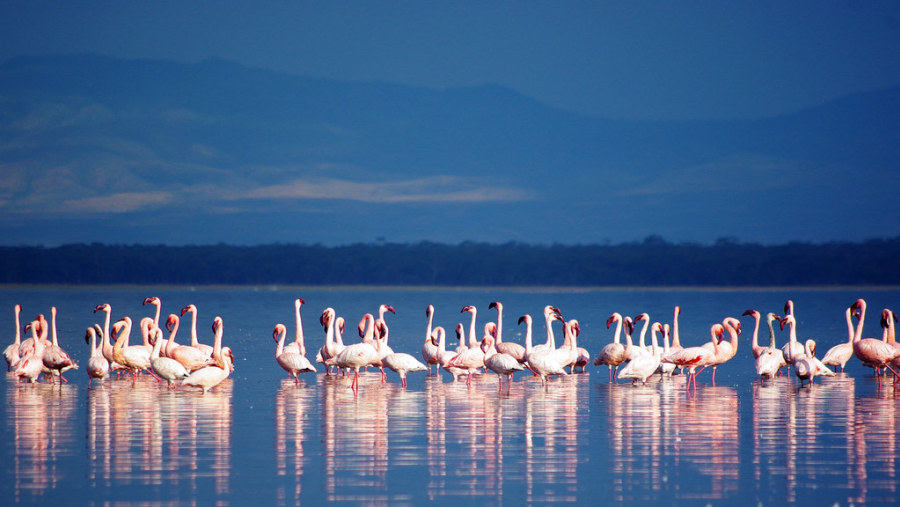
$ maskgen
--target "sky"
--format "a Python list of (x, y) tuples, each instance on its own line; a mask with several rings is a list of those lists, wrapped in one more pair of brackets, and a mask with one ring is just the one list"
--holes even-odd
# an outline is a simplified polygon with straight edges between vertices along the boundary
[[(389, 231), (387, 240), (524, 240), (576, 242), (625, 241), (657, 233), (672, 241), (711, 241), (724, 236), (761, 242), (855, 240), (900, 235), (900, 213), (887, 194), (900, 175), (890, 171), (896, 140), (891, 108), (866, 96), (869, 116), (836, 126), (820, 122), (826, 132), (791, 152), (791, 133), (771, 140), (760, 120), (781, 117), (860, 93), (900, 86), (900, 2), (876, 1), (486, 1), (423, 2), (338, 0), (325, 2), (257, 1), (40, 1), (0, 0), (0, 63), (19, 56), (88, 53), (124, 59), (153, 59), (195, 64), (212, 58), (277, 73), (353, 83), (385, 83), (436, 91), (498, 86), (578, 116), (566, 116), (567, 125), (628, 124), (607, 139), (578, 136), (592, 130), (568, 131), (552, 141), (559, 150), (540, 160), (526, 160), (529, 147), (467, 144), (492, 180), (457, 176), (453, 150), (427, 152), (423, 157), (443, 157), (443, 165), (397, 150), (399, 168), (339, 155), (333, 161), (299, 157), (270, 166), (255, 159), (224, 179), (213, 147), (197, 142), (191, 161), (130, 144), (135, 138), (115, 139), (122, 160), (107, 154), (106, 139), (57, 138), (53, 129), (72, 121), (102, 122), (118, 113), (98, 107), (72, 111), (49, 103), (27, 113), (22, 123), (0, 131), (0, 244), (33, 243), (31, 231), (57, 227), (39, 240), (47, 244), (77, 241), (110, 241), (108, 229), (87, 235), (57, 218), (89, 220), (98, 210), (120, 219), (121, 242), (170, 242), (162, 223), (151, 236), (143, 227), (175, 200), (206, 217), (203, 236), (184, 230), (182, 242), (233, 242), (213, 230), (243, 216), (263, 192), (278, 189), (277, 204), (291, 209), (271, 224), (264, 219), (231, 230), (252, 230), (263, 222), (279, 241), (295, 241), (297, 237), (276, 236), (296, 224), (337, 222), (336, 208), (352, 208), (354, 214), (328, 237), (302, 237), (337, 245), (383, 237), (372, 210), (398, 221), (416, 216), (405, 203), (426, 207), (435, 195), (481, 220), (463, 233), (443, 231), (426, 234), (424, 225)], [(515, 205), (537, 209), (560, 200), (546, 185), (503, 202), (495, 190), (534, 187), (519, 172), (546, 173), (562, 167), (571, 175), (606, 174), (601, 196), (569, 204), (580, 213), (561, 214), (562, 222), (531, 236)], [(723, 125), (754, 125), (727, 131), (741, 141), (734, 152), (707, 130), (701, 139), (678, 138), (680, 126), (713, 119)], [(213, 203), (224, 214), (210, 217), (207, 205), (192, 202), (195, 195), (224, 195), (241, 194), (245, 205)], [(53, 153), (53, 142), (75, 142), (96, 156), (88, 162), (67, 158), (67, 146)], [(22, 145), (49, 161), (36, 170), (17, 153)], [(722, 202), (706, 198), (738, 185), (746, 198)], [(167, 111), (173, 124), (188, 118), (207, 122), (194, 111)], [(490, 223), (472, 201), (506, 220), (502, 226)], [(843, 195), (850, 173), (861, 182), (853, 196)], [(367, 140), (389, 151), (394, 147), (374, 134)], [(541, 139), (542, 125), (527, 125), (531, 139)], [(632, 133), (656, 137), (653, 151)], [(223, 186), (217, 194), (196, 182), (203, 180)], [(580, 160), (603, 161), (604, 167), (580, 167)], [(427, 139), (421, 144), (439, 148), (446, 139)], [(352, 226), (365, 231), (366, 237), (344, 232)], [(632, 174), (621, 167), (642, 167), (646, 173)], [(424, 93), (416, 96), (458, 96), (466, 94)], [(357, 195), (377, 195), (377, 203), (368, 202)], [(419, 137), (409, 131), (400, 144)]]
[(438, 89), (489, 84), (503, 85), (549, 105), (585, 115), (618, 119), (671, 120), (762, 118), (792, 112), (856, 92), (878, 90), (900, 83), (900, 3), (887, 1), (691, 1), (531, 1), (525, 2), (457, 1), (450, 2), (364, 1), (295, 2), (285, 1), (44, 1), (0, 0), (0, 62), (19, 55), (82, 52), (128, 58), (149, 58), (193, 62), (213, 57), (292, 74), (352, 81), (378, 81)]

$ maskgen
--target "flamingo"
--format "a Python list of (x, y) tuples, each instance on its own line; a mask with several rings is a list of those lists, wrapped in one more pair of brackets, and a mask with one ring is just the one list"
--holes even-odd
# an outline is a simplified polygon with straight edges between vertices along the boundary
[(198, 338), (197, 331), (198, 310), (194, 304), (189, 304), (181, 309), (180, 314), (182, 317), (189, 312), (192, 314), (190, 346), (199, 350), (203, 353), (205, 357), (211, 357), (213, 351), (213, 347), (207, 344), (200, 343)]
[(51, 309), (51, 328), (52, 344), (46, 345), (42, 360), (44, 367), (51, 371), (51, 382), (52, 380), (52, 375), (58, 375), (63, 382), (67, 384), (68, 380), (61, 374), (70, 369), (78, 369), (77, 363), (70, 358), (69, 354), (58, 345), (56, 318), (57, 310), (54, 305)]
[(430, 368), (416, 359), (412, 355), (405, 353), (391, 353), (381, 358), (382, 365), (399, 374), (402, 387), (407, 387), (407, 383), (406, 376), (408, 372), (412, 372), (423, 371)]
[[(815, 367), (816, 369), (815, 376), (834, 376), (834, 372), (814, 356), (807, 353), (804, 344), (803, 353), (799, 356), (807, 356), (807, 358)], [(789, 325), (791, 326), (790, 334), (796, 341), (796, 321), (793, 315), (788, 314), (787, 316), (782, 319), (782, 326)]]
[[(804, 345), (799, 342), (797, 338), (796, 327), (796, 320), (794, 312), (794, 303), (792, 300), (788, 300), (784, 305), (785, 318), (790, 317), (793, 322), (789, 337), (789, 341), (782, 349), (783, 354), (787, 363), (793, 365), (793, 357), (796, 356), (804, 355)], [(781, 327), (783, 329), (787, 322), (782, 318)]]
[(552, 322), (555, 321), (565, 322), (562, 317), (560, 310), (556, 307), (550, 305), (546, 305), (543, 311), (546, 329), (546, 342), (544, 343), (533, 346), (534, 352), (539, 352), (543, 350), (554, 350), (556, 349), (554, 332), (552, 326)]
[(673, 352), (670, 343), (670, 325), (667, 323), (662, 325), (663, 339), (664, 344), (662, 349), (658, 355), (659, 355), (660, 362), (658, 370), (662, 376), (670, 376), (674, 373), (675, 365), (671, 363), (663, 363), (661, 358)]
[(155, 315), (153, 321), (155, 327), (159, 327), (159, 322), (161, 311), (161, 303), (160, 298), (156, 297), (148, 297), (144, 299), (142, 305), (151, 304), (155, 306)]
[(175, 314), (170, 314), (167, 319), (166, 324), (166, 328), (170, 333), (166, 347), (166, 356), (171, 358), (182, 364), (187, 370), (192, 372), (217, 363), (216, 359), (210, 356), (206, 355), (198, 349), (190, 346), (180, 346), (174, 342), (180, 323), (180, 318)]
[[(658, 344), (657, 331), (662, 331), (662, 326), (658, 322), (653, 325), (651, 333), (651, 352), (648, 354), (643, 354), (636, 357), (631, 361), (626, 364), (618, 374), (617, 379), (632, 379), (633, 386), (639, 380), (644, 384), (646, 384), (647, 379), (653, 375), (659, 367), (661, 361)], [(638, 319), (642, 318), (639, 315)]]
[(182, 381), (182, 385), (189, 386), (200, 387), (203, 394), (223, 382), (230, 374), (233, 370), (234, 359), (232, 351), (229, 347), (222, 347), (223, 325), (223, 319), (219, 316), (215, 316), (212, 326), (215, 337), (212, 358), (214, 364), (199, 369), (191, 373), (187, 378)]
[(814, 360), (815, 340), (807, 339), (804, 345), (804, 354), (795, 358), (793, 365), (795, 374), (801, 382), (802, 387), (804, 379), (812, 384), (817, 373), (817, 367)]
[(486, 333), (482, 340), (481, 348), (484, 353), (483, 363), (486, 368), (498, 374), (498, 391), (502, 389), (502, 375), (507, 375), (508, 381), (508, 387), (510, 387), (513, 380), (513, 373), (516, 371), (522, 371), (524, 368), (520, 362), (514, 357), (506, 353), (499, 352), (496, 348), (493, 337)]
[(755, 323), (751, 345), (751, 351), (754, 359), (757, 359), (768, 350), (768, 347), (759, 346), (758, 336), (761, 318), (761, 313), (756, 310), (748, 309), (741, 315), (745, 316), (749, 315), (753, 317)]
[[(273, 338), (277, 343), (275, 354), (276, 361), (284, 370), (288, 372), (289, 378), (293, 377), (295, 383), (299, 383), (298, 374), (304, 372), (316, 372), (316, 369), (305, 356), (297, 352), (287, 352), (284, 344), (286, 333), (286, 326), (280, 323), (275, 326), (273, 333)], [(301, 341), (295, 349), (306, 350)]]
[[(740, 328), (741, 326), (738, 319), (732, 317), (728, 317), (723, 320), (722, 326), (723, 330), (729, 333), (730, 341), (720, 340), (717, 347), (715, 347), (715, 360), (711, 365), (713, 370), (712, 375), (712, 384), (715, 385), (715, 378), (718, 365), (723, 364), (731, 359), (736, 355), (738, 347), (738, 338), (741, 332)], [(708, 349), (710, 344), (704, 344)]]
[[(468, 348), (455, 356), (449, 361), (448, 366), (460, 368), (467, 371), (467, 375), (466, 384), (470, 386), (472, 373), (477, 373), (480, 369), (485, 367), (484, 361), (485, 353), (480, 345), (475, 348)], [(494, 325), (492, 322), (485, 324), (485, 335), (491, 334)], [(473, 309), (473, 315), (472, 322), (474, 327), (475, 314)]]
[(19, 361), (19, 349), (21, 344), (20, 321), (20, 314), (22, 310), (22, 306), (19, 304), (14, 305), (15, 323), (15, 334), (13, 343), (7, 346), (4, 351), (4, 356), (8, 364), (8, 371), (10, 371), (15, 364)]
[(690, 389), (692, 383), (696, 389), (696, 368), (699, 367), (703, 368), (714, 363), (716, 358), (716, 351), (718, 347), (718, 336), (723, 328), (721, 324), (716, 323), (711, 327), (710, 332), (711, 340), (713, 345), (712, 349), (702, 346), (687, 347), (673, 352), (662, 358), (662, 362), (672, 363), (683, 369), (688, 367), (688, 379), (685, 388)]
[[(891, 366), (891, 362), (900, 354), (896, 349), (886, 342), (872, 338), (861, 338), (864, 323), (866, 308), (866, 302), (860, 297), (851, 307), (851, 311), (858, 311), (857, 315), (858, 321), (854, 335), (853, 348), (854, 355), (864, 363), (862, 364), (875, 368), (888, 368), (895, 376), (895, 378), (900, 378), (900, 374)], [(881, 383), (879, 374), (878, 378), (879, 388)]]
[(853, 355), (853, 346), (854, 330), (852, 320), (852, 311), (849, 306), (845, 312), (846, 321), (848, 333), (848, 338), (847, 342), (836, 345), (832, 347), (827, 351), (822, 360), (823, 364), (836, 367), (840, 366), (840, 371), (843, 372), (846, 364)]
[(565, 338), (563, 346), (559, 348), (566, 353), (570, 361), (566, 364), (570, 367), (570, 373), (575, 374), (575, 368), (581, 359), (581, 354), (577, 346), (577, 337), (580, 333), (580, 325), (576, 319), (572, 319), (564, 323), (563, 329)]
[(438, 352), (438, 347), (433, 341), (432, 333), (433, 323), (434, 306), (430, 304), (426, 307), (427, 324), (425, 338), (421, 351), (422, 357), (428, 368), (429, 376), (431, 373), (431, 366), (436, 365), (440, 367), (437, 356)]
[[(380, 351), (375, 347), (380, 345), (381, 341), (376, 341), (376, 346), (369, 343), (364, 342), (348, 345), (334, 356), (324, 361), (329, 366), (333, 365), (345, 369), (354, 369), (354, 377), (350, 386), (352, 390), (358, 391), (359, 369), (380, 360)], [(333, 319), (333, 313), (323, 314), (328, 319)], [(333, 324), (329, 321), (325, 321), (325, 325), (329, 326)]]
[[(565, 354), (559, 354), (556, 349), (545, 348), (537, 350), (532, 346), (532, 318), (528, 313), (518, 319), (519, 324), (525, 322), (526, 326), (526, 336), (525, 340), (526, 356), (526, 360), (534, 373), (541, 378), (542, 385), (545, 385), (548, 378), (552, 375), (567, 375), (563, 367), (566, 359)], [(563, 320), (559, 313), (553, 313), (555, 319)], [(549, 317), (547, 322), (548, 328), (551, 321)]]
[(162, 330), (157, 327), (153, 327), (150, 337), (150, 342), (153, 347), (150, 355), (151, 367), (158, 377), (168, 381), (167, 389), (175, 389), (177, 385), (175, 381), (184, 380), (189, 376), (189, 372), (181, 363), (174, 359), (160, 355), (161, 350), (161, 346), (164, 340)]
[(86, 332), (85, 341), (90, 344), (90, 354), (86, 370), (89, 377), (89, 387), (93, 378), (103, 380), (109, 375), (109, 363), (103, 355), (101, 350), (102, 344), (99, 347), (97, 343), (97, 328), (93, 327), (87, 327)]
[(134, 381), (138, 371), (145, 370), (149, 372), (155, 379), (160, 380), (151, 369), (150, 353), (142, 346), (128, 346), (129, 337), (132, 326), (132, 321), (130, 317), (126, 316), (114, 324), (112, 328), (112, 336), (115, 340), (115, 345), (113, 351), (114, 360), (125, 368), (131, 370)]
[(107, 302), (96, 306), (93, 312), (103, 311), (105, 314), (105, 320), (102, 335), (102, 344), (101, 349), (102, 355), (106, 358), (110, 365), (110, 370), (115, 370), (122, 369), (121, 366), (115, 363), (113, 355), (113, 346), (110, 341), (110, 333), (111, 307)]
[[(437, 355), (439, 366), (449, 372), (453, 376), (454, 382), (461, 376), (468, 372), (460, 368), (453, 367), (449, 365), (450, 360), (460, 352), (453, 350), (446, 350), (445, 337), (445, 329), (441, 326), (436, 326), (432, 332), (432, 341), (437, 340), (437, 346), (438, 350)], [(456, 327), (459, 331), (461, 325)], [(458, 336), (463, 336), (458, 333)]]
[(301, 298), (296, 298), (294, 302), (295, 324), (295, 341), (284, 346), (284, 353), (299, 353), (302, 357), (306, 355), (305, 345), (301, 348), (301, 344), (305, 344), (305, 343), (302, 325), (301, 310), (302, 305), (305, 304), (305, 300)]
[(476, 322), (477, 308), (472, 305), (467, 305), (462, 308), (461, 313), (467, 312), (471, 313), (471, 320), (469, 328), (469, 336), (468, 349), (480, 349), (480, 344), (476, 338)]
[[(320, 363), (325, 364), (327, 360), (336, 356), (343, 348), (343, 343), (338, 344), (335, 338), (337, 323), (335, 310), (328, 306), (322, 313), (319, 320), (326, 332), (325, 341), (323, 345), (317, 353), (315, 360)], [(330, 374), (329, 367), (326, 367), (326, 375)], [(370, 318), (372, 314), (367, 314)]]
[(625, 361), (627, 362), (632, 360), (636, 357), (647, 352), (644, 348), (638, 345), (633, 345), (632, 336), (634, 329), (634, 322), (630, 316), (625, 316), (623, 320), (623, 327), (625, 338)]
[(43, 363), (42, 359), (44, 351), (44, 342), (38, 335), (41, 325), (40, 319), (36, 319), (28, 324), (25, 329), (26, 332), (31, 331), (33, 347), (24, 355), (20, 358), (15, 371), (15, 375), (20, 378), (26, 378), (32, 383), (36, 382), (43, 369)]
[(609, 381), (613, 383), (614, 373), (617, 373), (619, 365), (625, 362), (625, 348), (620, 342), (620, 337), (623, 325), (623, 319), (621, 314), (614, 312), (608, 319), (606, 323), (608, 330), (612, 323), (616, 321), (616, 327), (613, 342), (608, 344), (603, 347), (596, 358), (594, 359), (593, 364), (599, 366), (603, 364), (607, 365), (609, 370)]
[(462, 352), (468, 348), (465, 342), (465, 329), (462, 323), (458, 323), (455, 328), (455, 331), (457, 336), (458, 344), (455, 349), (455, 353), (454, 355)]
[(525, 349), (523, 345), (513, 342), (507, 342), (503, 341), (502, 333), (503, 325), (503, 304), (497, 300), (489, 304), (489, 308), (496, 308), (497, 312), (497, 323), (496, 336), (494, 346), (498, 353), (504, 353), (514, 358), (521, 364), (525, 364)]
[(383, 359), (385, 356), (395, 353), (388, 344), (389, 330), (385, 320), (381, 319), (375, 322), (375, 331), (376, 349), (379, 353), (379, 358), (369, 366), (377, 367), (380, 370), (382, 382), (386, 382), (387, 378), (384, 368)]

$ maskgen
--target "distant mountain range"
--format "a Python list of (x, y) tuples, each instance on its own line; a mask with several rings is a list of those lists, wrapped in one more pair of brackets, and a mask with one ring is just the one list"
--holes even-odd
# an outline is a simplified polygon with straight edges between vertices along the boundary
[(319, 243), (461, 241), (585, 244), (628, 241), (658, 234), (669, 240), (710, 242), (723, 237), (773, 244), (793, 241), (857, 240), (900, 235), (898, 163), (900, 156), (900, 87), (847, 97), (816, 108), (760, 121), (626, 122), (577, 115), (554, 109), (500, 86), (437, 90), (378, 83), (351, 83), (280, 74), (217, 60), (188, 64), (147, 60), (122, 60), (89, 54), (16, 58), (0, 65), (0, 244), (58, 244), (72, 242), (202, 244)]

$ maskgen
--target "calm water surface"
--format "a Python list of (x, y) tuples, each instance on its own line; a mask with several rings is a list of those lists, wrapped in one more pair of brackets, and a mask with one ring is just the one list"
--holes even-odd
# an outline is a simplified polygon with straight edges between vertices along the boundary
[[(83, 369), (68, 372), (69, 384), (17, 384), (10, 373), (5, 378), (0, 439), (3, 499), (30, 504), (251, 504), (453, 504), (463, 501), (489, 505), (570, 502), (701, 504), (895, 505), (899, 503), (897, 410), (900, 387), (882, 386), (853, 358), (844, 373), (802, 388), (795, 378), (756, 380), (749, 345), (753, 321), (746, 317), (737, 356), (719, 369), (715, 387), (705, 371), (694, 394), (685, 391), (683, 376), (644, 385), (609, 384), (605, 367), (551, 381), (548, 386), (520, 373), (510, 388), (498, 391), (496, 375), (477, 376), (469, 387), (446, 374), (410, 374), (406, 390), (391, 371), (385, 384), (374, 371), (362, 375), (358, 394), (348, 388), (351, 378), (308, 373), (295, 385), (275, 363), (272, 329), (280, 321), (293, 330), (293, 299), (304, 297), (304, 329), (310, 358), (324, 339), (317, 315), (329, 305), (349, 321), (345, 339), (353, 342), (357, 319), (387, 302), (398, 310), (389, 317), (391, 347), (418, 356), (425, 333), (425, 306), (436, 305), (435, 324), (451, 329), (471, 316), (459, 313), (462, 305), (476, 304), (479, 336), (484, 322), (497, 319), (488, 302), (504, 301), (504, 338), (522, 343), (524, 329), (515, 322), (524, 313), (535, 315), (535, 339), (544, 341), (543, 306), (551, 303), (583, 325), (579, 343), (594, 354), (613, 337), (604, 322), (613, 311), (632, 315), (647, 311), (653, 320), (671, 321), (673, 305), (681, 305), (681, 339), (687, 347), (708, 340), (710, 324), (750, 308), (779, 313), (788, 297), (795, 301), (800, 338), (815, 337), (822, 352), (847, 338), (843, 311), (860, 296), (869, 303), (865, 336), (880, 336), (878, 317), (881, 307), (896, 307), (900, 290), (647, 291), (425, 290), (12, 288), (0, 290), (0, 327), (5, 345), (14, 336), (13, 304), (23, 304), (23, 323), (57, 305), (60, 343), (84, 367), (88, 356), (83, 329), (102, 319), (91, 311), (98, 303), (111, 303), (114, 320), (128, 314), (137, 320), (153, 313), (141, 303), (146, 296), (161, 297), (164, 317), (193, 302), (199, 309), (199, 336), (203, 343), (212, 343), (211, 323), (216, 314), (224, 318), (224, 343), (236, 351), (234, 375), (208, 393), (184, 389), (170, 391), (146, 376), (89, 383)], [(189, 323), (182, 323), (179, 342), (186, 342)], [(778, 332), (779, 344), (787, 340), (787, 332)]]

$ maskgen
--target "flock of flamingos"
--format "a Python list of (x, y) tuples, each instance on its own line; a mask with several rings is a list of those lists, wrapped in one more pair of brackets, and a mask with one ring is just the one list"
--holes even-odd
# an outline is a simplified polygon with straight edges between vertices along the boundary
[[(366, 313), (358, 325), (361, 341), (347, 345), (343, 340), (345, 322), (331, 307), (324, 310), (319, 320), (325, 331), (325, 342), (315, 354), (315, 362), (323, 365), (329, 375), (337, 369), (355, 372), (349, 387), (358, 391), (360, 368), (380, 368), (382, 381), (386, 381), (385, 368), (397, 372), (405, 388), (407, 373), (442, 368), (456, 380), (490, 370), (498, 375), (498, 389), (502, 389), (504, 375), (511, 384), (515, 372), (526, 371), (546, 382), (549, 377), (584, 371), (592, 356), (576, 343), (581, 329), (577, 319), (564, 320), (558, 308), (547, 305), (544, 310), (546, 342), (535, 345), (532, 338), (532, 316), (524, 315), (517, 322), (526, 324), (525, 345), (502, 340), (503, 304), (494, 301), (488, 307), (497, 311), (497, 321), (486, 323), (480, 341), (476, 333), (476, 307), (464, 306), (460, 312), (472, 314), (467, 337), (463, 323), (456, 326), (458, 346), (448, 348), (445, 328), (433, 325), (434, 306), (426, 308), (427, 326), (420, 360), (410, 354), (391, 350), (385, 313), (396, 313), (390, 305), (381, 305), (377, 317)], [(155, 317), (145, 317), (139, 322), (142, 344), (129, 344), (133, 321), (127, 316), (112, 324), (110, 304), (97, 305), (94, 312), (105, 312), (105, 325), (94, 324), (85, 331), (91, 351), (86, 370), (91, 380), (108, 378), (111, 372), (118, 374), (146, 372), (174, 389), (177, 385), (199, 387), (204, 393), (224, 381), (234, 369), (234, 356), (229, 346), (222, 347), (223, 323), (220, 316), (213, 319), (214, 345), (201, 344), (197, 337), (197, 308), (191, 304), (181, 310), (181, 316), (192, 312), (190, 344), (180, 345), (174, 341), (181, 318), (173, 313), (164, 321), (167, 337), (159, 323), (161, 304), (159, 298), (149, 297), (143, 303), (156, 306)], [(713, 384), (717, 367), (735, 357), (742, 325), (738, 318), (730, 317), (710, 327), (710, 340), (702, 345), (683, 347), (679, 340), (678, 320), (680, 309), (676, 305), (672, 324), (651, 323), (646, 312), (633, 318), (612, 313), (606, 327), (616, 326), (613, 341), (602, 348), (592, 361), (595, 366), (608, 366), (610, 383), (618, 379), (644, 383), (654, 375), (668, 376), (679, 370), (687, 375), (686, 389), (696, 388), (696, 375), (711, 366)], [(831, 348), (819, 361), (814, 340), (798, 341), (793, 301), (786, 302), (784, 315), (769, 313), (764, 317), (769, 331), (769, 346), (760, 345), (758, 338), (762, 315), (754, 309), (743, 313), (755, 320), (751, 349), (759, 376), (774, 377), (788, 366), (802, 382), (812, 383), (815, 377), (835, 375), (829, 366), (842, 368), (854, 356), (875, 371), (879, 384), (886, 369), (900, 382), (900, 346), (895, 339), (895, 314), (886, 308), (881, 314), (882, 338), (862, 338), (867, 303), (860, 298), (846, 309), (848, 340)], [(59, 345), (56, 330), (56, 308), (51, 308), (51, 323), (41, 314), (22, 328), (20, 320), (21, 305), (14, 305), (16, 328), (14, 341), (3, 351), (9, 368), (20, 379), (36, 382), (42, 374), (51, 381), (67, 382), (62, 373), (79, 367)], [(273, 332), (276, 362), (298, 383), (298, 374), (318, 371), (307, 357), (301, 318), (302, 299), (295, 299), (296, 339), (286, 344), (287, 326), (277, 323)], [(781, 348), (775, 347), (775, 325), (790, 327), (790, 341)], [(562, 322), (563, 344), (557, 348), (553, 328), (554, 321)], [(637, 324), (643, 322), (637, 343), (631, 338)], [(31, 337), (22, 339), (22, 330)], [(649, 329), (650, 345), (645, 343)]]

